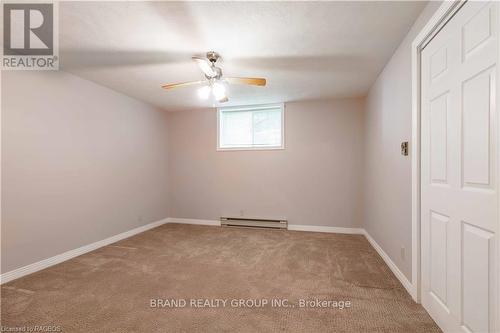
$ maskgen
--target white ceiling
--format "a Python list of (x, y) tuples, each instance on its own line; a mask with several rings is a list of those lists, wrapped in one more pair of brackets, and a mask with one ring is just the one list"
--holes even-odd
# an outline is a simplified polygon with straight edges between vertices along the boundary
[(225, 76), (254, 76), (267, 78), (269, 84), (265, 87), (230, 85), (229, 90), (230, 105), (237, 105), (292, 101), (324, 98), (364, 96), (415, 20), (426, 2), (400, 2), (60, 2), (60, 57), (62, 69), (152, 104), (171, 110), (211, 106), (213, 102), (199, 100), (194, 86), (167, 91), (160, 88), (161, 84), (203, 79), (203, 75), (189, 57), (211, 50), (219, 52), (223, 58), (220, 64)]

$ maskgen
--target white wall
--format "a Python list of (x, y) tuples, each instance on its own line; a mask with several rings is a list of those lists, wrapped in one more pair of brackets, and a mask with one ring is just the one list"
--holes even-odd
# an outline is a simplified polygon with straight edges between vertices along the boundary
[[(411, 237), (411, 160), (409, 156), (401, 156), (400, 151), (400, 143), (411, 139), (411, 43), (441, 3), (437, 2), (430, 2), (419, 17), (410, 31), (398, 48), (368, 93), (366, 104), (366, 112), (364, 128), (365, 132), (365, 138), (364, 199), (363, 220), (365, 228), (411, 282)], [(401, 247), (405, 248), (405, 260), (401, 255)]]
[(163, 218), (168, 217), (167, 202), (167, 121), (166, 112), (154, 108), (144, 103), (64, 72), (4, 71), (2, 77), (2, 223), (1, 242), (2, 272), (6, 272)]
[(327, 101), (287, 103), (285, 113), (285, 150), (257, 151), (216, 151), (217, 127), (216, 111), (212, 109), (174, 112), (169, 114), (169, 167), (171, 216), (177, 218), (218, 219), (221, 215), (240, 216), (241, 211), (247, 216), (287, 218), (290, 224), (347, 227), (357, 227), (361, 226), (359, 200), (361, 196), (362, 121), (364, 104), (362, 99), (347, 99)]

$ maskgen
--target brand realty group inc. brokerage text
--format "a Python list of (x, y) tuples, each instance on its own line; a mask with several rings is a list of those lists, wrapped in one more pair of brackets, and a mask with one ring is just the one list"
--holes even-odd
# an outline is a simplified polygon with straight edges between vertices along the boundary
[(228, 307), (233, 308), (261, 308), (265, 307), (284, 308), (324, 308), (337, 309), (341, 310), (352, 307), (352, 302), (348, 300), (305, 299), (298, 299), (294, 301), (283, 298), (272, 298), (246, 299), (236, 298), (232, 299), (214, 298), (197, 298), (187, 299), (181, 298), (177, 299), (171, 298), (151, 298), (149, 304), (150, 308), (224, 308)]

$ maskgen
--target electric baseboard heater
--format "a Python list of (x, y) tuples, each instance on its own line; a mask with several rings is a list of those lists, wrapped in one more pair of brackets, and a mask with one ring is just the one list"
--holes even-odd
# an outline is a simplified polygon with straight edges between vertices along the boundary
[(287, 229), (288, 224), (286, 220), (264, 219), (239, 218), (234, 217), (220, 217), (221, 226), (242, 227), (253, 228), (262, 228), (283, 229)]

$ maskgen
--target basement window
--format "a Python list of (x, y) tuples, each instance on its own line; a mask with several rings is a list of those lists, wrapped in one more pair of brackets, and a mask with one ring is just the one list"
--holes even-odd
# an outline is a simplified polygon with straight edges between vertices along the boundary
[(284, 149), (284, 104), (275, 104), (248, 106), (228, 107), (218, 109), (218, 150), (257, 150), (280, 149)]

